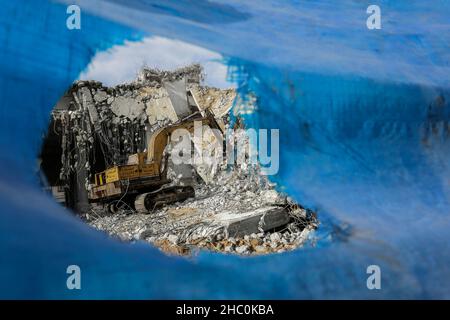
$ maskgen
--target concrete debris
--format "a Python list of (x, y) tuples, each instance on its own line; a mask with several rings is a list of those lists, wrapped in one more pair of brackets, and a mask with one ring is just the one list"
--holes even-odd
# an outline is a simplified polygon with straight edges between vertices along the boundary
[[(59, 181), (64, 183), (58, 186), (66, 191), (66, 204), (79, 212), (84, 220), (92, 226), (124, 241), (146, 241), (152, 243), (168, 253), (187, 255), (200, 249), (244, 255), (279, 253), (295, 249), (303, 245), (311, 236), (318, 223), (314, 213), (301, 207), (276, 190), (276, 185), (270, 182), (257, 165), (251, 164), (244, 160), (253, 156), (249, 141), (243, 130), (230, 130), (230, 113), (238, 98), (234, 89), (224, 90), (202, 86), (202, 70), (200, 65), (193, 65), (170, 72), (144, 68), (134, 82), (109, 88), (96, 81), (77, 81), (53, 111), (53, 127), (60, 137), (61, 151)], [(91, 186), (95, 174), (115, 165), (136, 165), (140, 163), (139, 154), (147, 152), (148, 141), (152, 133), (197, 114), (208, 119), (212, 117), (216, 128), (233, 132), (225, 143), (229, 145), (243, 144), (245, 152), (238, 153), (236, 161), (231, 165), (222, 159), (223, 153), (214, 147), (223, 143), (222, 137), (208, 126), (203, 129), (201, 139), (190, 137), (195, 153), (199, 153), (209, 160), (201, 164), (190, 163), (176, 164), (170, 158), (167, 163), (167, 176), (172, 186), (189, 185), (195, 189), (195, 198), (157, 208), (147, 214), (137, 212), (121, 198), (107, 205), (88, 203), (85, 193)], [(169, 141), (163, 156), (170, 155), (174, 148), (180, 149), (180, 141)], [(234, 128), (243, 128), (238, 117)]]
[(242, 246), (238, 246), (236, 249), (236, 253), (241, 254), (246, 254), (248, 252), (249, 248), (249, 246), (247, 245), (240, 245)]
[(274, 233), (270, 235), (270, 240), (273, 242), (279, 242), (281, 239), (280, 235), (278, 234), (280, 233)]
[(219, 118), (226, 116), (230, 111), (236, 98), (236, 91), (232, 89), (221, 90), (216, 88), (198, 86), (194, 86), (191, 90), (193, 97), (197, 103), (202, 109), (206, 109), (210, 108), (213, 112), (216, 117)]
[(164, 71), (145, 67), (139, 72), (136, 83), (142, 85), (154, 87), (158, 87), (163, 86), (163, 82), (174, 82), (178, 80), (185, 79), (188, 85), (194, 84), (198, 84), (202, 82), (204, 78), (202, 73), (202, 69), (201, 65), (197, 64), (193, 64), (173, 71)]
[(257, 208), (258, 209), (245, 212), (231, 213), (228, 211), (217, 214), (214, 218), (214, 221), (224, 226), (226, 232), (228, 236), (243, 236), (260, 231), (262, 232), (274, 229), (285, 225), (289, 222), (290, 218), (284, 207), (274, 207), (269, 206)]
[(131, 97), (124, 97), (120, 96), (115, 98), (111, 105), (111, 110), (116, 116), (121, 117), (125, 117), (131, 120), (135, 119), (142, 116), (145, 111), (145, 103), (142, 102)]
[[(93, 226), (125, 241), (142, 240), (152, 243), (166, 252), (186, 255), (194, 253), (198, 249), (206, 249), (216, 252), (233, 253), (243, 255), (253, 255), (285, 252), (301, 247), (312, 236), (312, 232), (318, 224), (314, 213), (290, 202), (285, 196), (274, 190), (274, 185), (269, 182), (267, 178), (256, 173), (246, 174), (237, 170), (229, 172), (222, 170), (217, 181), (224, 181), (209, 185), (201, 183), (195, 186), (196, 198), (159, 209), (149, 215), (143, 214), (130, 213), (125, 210), (118, 214), (112, 215), (106, 214), (101, 208), (92, 210), (88, 223)], [(284, 221), (270, 225), (272, 221), (267, 218), (271, 211), (280, 215), (274, 221)], [(259, 221), (266, 214), (263, 230), (258, 230)], [(269, 204), (268, 193), (274, 202)], [(227, 218), (231, 216), (233, 218), (230, 224)], [(257, 217), (252, 223), (248, 223), (250, 219)]]
[[(109, 98), (107, 93), (104, 91), (99, 90), (94, 94), (94, 98), (97, 103), (101, 103), (108, 99)], [(110, 105), (114, 100), (114, 98), (113, 97), (109, 97), (111, 98), (111, 102)]]
[(162, 127), (166, 123), (173, 123), (177, 121), (178, 117), (173, 107), (168, 93), (165, 88), (147, 88), (142, 90), (148, 96), (154, 97), (148, 101), (146, 111), (150, 125), (157, 127)]
[(176, 235), (169, 235), (167, 238), (170, 243), (171, 241), (171, 243), (176, 245), (178, 242), (178, 236)]

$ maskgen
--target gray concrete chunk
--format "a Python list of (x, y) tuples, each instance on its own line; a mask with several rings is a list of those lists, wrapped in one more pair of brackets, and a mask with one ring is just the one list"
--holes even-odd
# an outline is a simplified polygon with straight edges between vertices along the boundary
[(290, 219), (286, 210), (281, 207), (269, 206), (239, 214), (226, 212), (218, 214), (214, 218), (214, 222), (223, 225), (226, 229), (230, 237), (240, 237), (263, 231), (267, 231), (288, 224)]

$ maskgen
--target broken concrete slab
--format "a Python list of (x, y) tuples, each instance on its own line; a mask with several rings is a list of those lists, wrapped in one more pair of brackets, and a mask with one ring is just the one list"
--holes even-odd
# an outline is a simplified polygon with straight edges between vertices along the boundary
[(194, 85), (190, 91), (197, 105), (203, 110), (210, 109), (216, 118), (220, 118), (226, 116), (230, 111), (233, 106), (236, 96), (236, 91), (233, 89), (221, 89), (208, 87), (195, 86)]
[(108, 99), (108, 94), (104, 91), (102, 90), (98, 90), (94, 95), (94, 100), (98, 103), (99, 103), (103, 102)]
[(184, 118), (188, 116), (192, 113), (189, 107), (186, 92), (186, 82), (184, 78), (178, 81), (170, 82), (164, 82), (164, 87), (167, 91), (171, 102), (175, 112), (180, 119)]
[(223, 225), (228, 236), (229, 237), (242, 237), (253, 233), (264, 232), (280, 227), (289, 223), (290, 219), (288, 212), (285, 208), (281, 207), (266, 206), (252, 211), (236, 213), (226, 212), (217, 214), (213, 219), (214, 223)]
[(111, 109), (113, 113), (117, 116), (122, 116), (127, 118), (131, 120), (135, 119), (143, 114), (145, 109), (145, 104), (141, 101), (135, 99), (130, 97), (117, 96), (111, 105)]
[(195, 161), (194, 166), (198, 175), (202, 178), (204, 182), (208, 184), (212, 182), (218, 170), (219, 165), (222, 163), (223, 149), (223, 136), (216, 130), (210, 129), (212, 128), (206, 125), (202, 127), (201, 135), (193, 135), (191, 138), (195, 149), (196, 159), (201, 159), (201, 161)]
[(162, 87), (160, 88), (143, 88), (142, 90), (147, 96), (151, 97), (146, 103), (146, 112), (150, 125), (155, 125), (159, 122), (164, 122), (173, 123), (179, 120), (179, 118), (173, 106), (166, 89)]
[(91, 123), (94, 124), (98, 122), (98, 113), (95, 107), (95, 104), (92, 98), (92, 96), (90, 90), (86, 87), (84, 87), (80, 89), (81, 97), (81, 101), (82, 105), (86, 107), (88, 110)]

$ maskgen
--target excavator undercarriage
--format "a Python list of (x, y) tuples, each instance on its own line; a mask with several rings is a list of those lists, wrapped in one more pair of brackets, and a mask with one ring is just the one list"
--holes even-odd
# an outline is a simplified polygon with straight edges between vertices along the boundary
[(140, 194), (135, 198), (134, 205), (134, 209), (138, 212), (152, 212), (153, 210), (165, 205), (186, 200), (187, 199), (195, 196), (195, 192), (193, 187), (189, 186), (171, 186), (169, 187), (164, 187), (154, 191)]

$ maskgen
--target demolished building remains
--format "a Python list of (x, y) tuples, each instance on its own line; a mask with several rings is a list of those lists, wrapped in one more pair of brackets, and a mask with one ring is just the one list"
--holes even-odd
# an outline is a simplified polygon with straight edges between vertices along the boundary
[[(85, 221), (96, 228), (127, 241), (146, 240), (170, 252), (187, 255), (194, 248), (203, 248), (220, 252), (234, 252), (240, 254), (261, 254), (295, 249), (303, 244), (317, 226), (315, 215), (275, 190), (275, 186), (260, 171), (258, 165), (242, 166), (223, 160), (223, 152), (230, 143), (233, 147), (236, 140), (249, 142), (233, 129), (241, 128), (241, 122), (230, 123), (230, 112), (236, 100), (235, 89), (224, 90), (202, 86), (202, 66), (194, 65), (168, 72), (144, 68), (134, 82), (108, 88), (95, 81), (78, 81), (72, 85), (53, 110), (49, 133), (42, 152), (42, 167), (55, 196), (68, 207), (78, 212)], [(194, 161), (176, 162), (173, 155), (175, 149), (180, 153), (198, 153), (210, 160), (199, 164)], [(200, 140), (193, 134), (197, 121), (203, 129)], [(173, 133), (183, 128), (183, 136), (174, 137)]]

